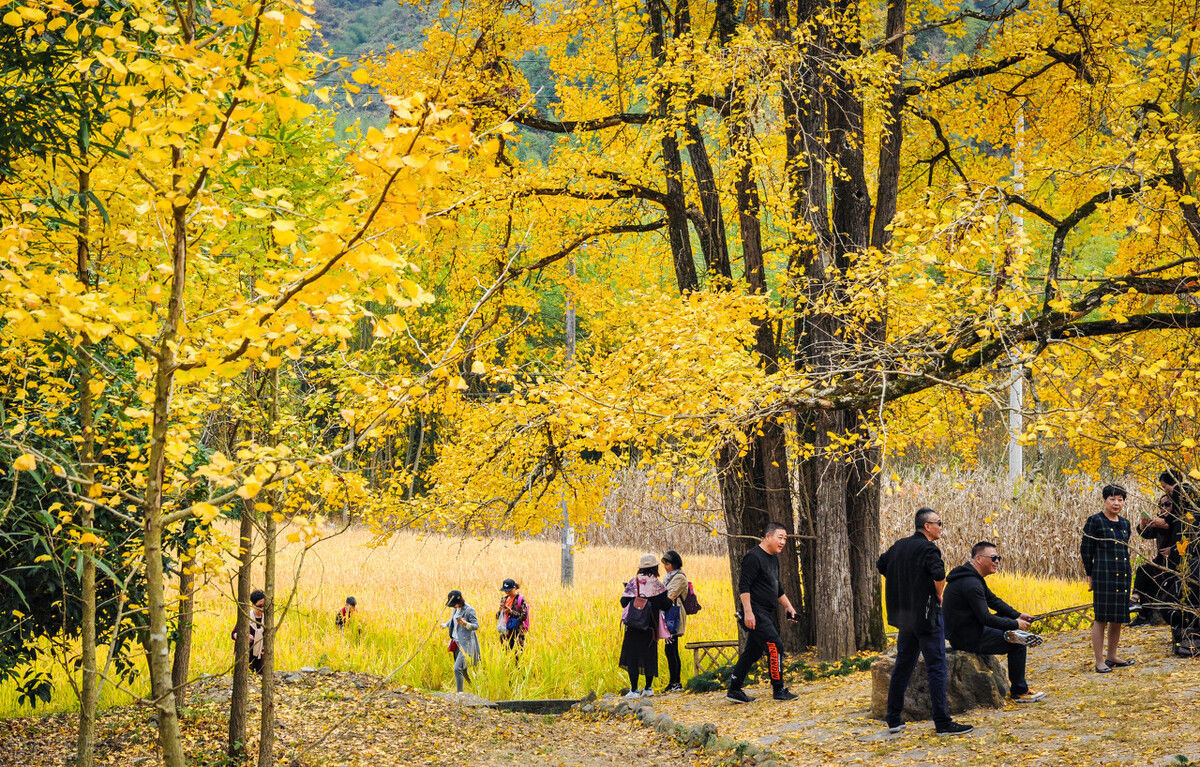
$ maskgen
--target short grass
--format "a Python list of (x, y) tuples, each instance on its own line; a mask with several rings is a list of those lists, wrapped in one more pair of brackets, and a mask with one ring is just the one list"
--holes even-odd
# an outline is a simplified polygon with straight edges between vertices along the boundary
[[(368, 533), (353, 530), (320, 542), (309, 552), (296, 579), (298, 544), (286, 546), (280, 556), (281, 603), (295, 584), (293, 603), (278, 636), (276, 669), (326, 666), (388, 676), (396, 683), (432, 690), (454, 689), (446, 631), (438, 625), (449, 617), (443, 601), (449, 589), (459, 588), (480, 614), (483, 662), (474, 669), (470, 691), (491, 699), (580, 696), (590, 691), (615, 691), (628, 684), (626, 675), (617, 665), (621, 636), (619, 599), (623, 584), (633, 573), (640, 550), (596, 546), (576, 552), (574, 587), (560, 586), (560, 546), (542, 541), (480, 540), (398, 534), (383, 546), (371, 547)], [(684, 551), (685, 571), (693, 582), (705, 609), (689, 619), (686, 641), (730, 639), (736, 636), (727, 558), (716, 556), (690, 556)], [(235, 620), (230, 583), (208, 583), (200, 596), (191, 673), (228, 674), (232, 663), (229, 634)], [(1052, 579), (1009, 576), (1001, 573), (988, 580), (996, 592), (1019, 609), (1037, 612), (1084, 603), (1089, 599), (1082, 583)], [(520, 664), (500, 646), (493, 617), (500, 598), (499, 585), (506, 576), (517, 579), (532, 608), (532, 628)], [(359, 608), (353, 627), (344, 633), (335, 629), (333, 617), (348, 594), (357, 597)], [(77, 704), (61, 671), (55, 695), (45, 711), (75, 710)], [(0, 718), (31, 713), (18, 705), (12, 685), (0, 687)], [(144, 678), (129, 692), (106, 686), (102, 706), (128, 702), (131, 693), (146, 694)], [(684, 679), (691, 674), (691, 654), (684, 653)]]

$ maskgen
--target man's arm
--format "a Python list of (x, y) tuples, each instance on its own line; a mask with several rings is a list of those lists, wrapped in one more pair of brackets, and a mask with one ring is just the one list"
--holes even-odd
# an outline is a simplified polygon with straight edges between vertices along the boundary
[(748, 630), (754, 630), (756, 626), (756, 619), (751, 606), (751, 598), (749, 592), (739, 593), (739, 599), (741, 604), (743, 616), (743, 622)]
[(796, 612), (791, 603), (790, 600), (786, 594), (781, 594), (778, 599), (779, 603), (784, 607), (786, 616), (790, 619), (795, 619)]
[(943, 594), (946, 584), (946, 580), (943, 578), (942, 580), (938, 580), (934, 582), (937, 599), (939, 604), (941, 604), (943, 600)]

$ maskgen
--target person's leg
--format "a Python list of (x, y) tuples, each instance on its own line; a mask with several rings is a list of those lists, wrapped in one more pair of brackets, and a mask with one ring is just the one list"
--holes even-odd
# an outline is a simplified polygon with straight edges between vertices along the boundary
[(467, 667), (467, 660), (465, 654), (460, 650), (455, 654), (454, 671), (456, 683), (456, 691), (460, 693), (464, 691), (464, 681), (467, 676), (466, 665)]
[(896, 658), (889, 685), (886, 720), (889, 727), (894, 727), (903, 723), (904, 696), (915, 666), (919, 645), (916, 635), (908, 631), (900, 630), (897, 635)]
[(1108, 638), (1108, 644), (1106, 660), (1117, 661), (1117, 654), (1122, 626), (1120, 622), (1113, 622), (1108, 624), (1107, 634)]
[(1004, 631), (991, 627), (984, 627), (982, 636), (978, 645), (970, 648), (963, 648), (970, 652), (992, 655), (1008, 655), (1008, 675), (1010, 683), (1010, 695), (1015, 697), (1028, 692), (1028, 685), (1025, 678), (1025, 672), (1027, 657), (1027, 649), (1024, 645), (1008, 642), (1004, 637)]
[(946, 692), (947, 671), (945, 657), (945, 642), (944, 635), (940, 622), (931, 633), (919, 635), (919, 645), (921, 654), (925, 661), (930, 693), (932, 719), (937, 727), (942, 727), (952, 721), (947, 707)]
[(645, 684), (644, 690), (649, 692), (653, 692), (653, 683), (655, 676), (648, 674), (644, 674)]
[(672, 641), (666, 642), (664, 646), (664, 653), (666, 657), (669, 674), (669, 679), (668, 686), (676, 685), (680, 684), (681, 674), (681, 661), (679, 651), (679, 638), (676, 638)]
[(783, 655), (781, 639), (773, 621), (765, 621), (757, 629), (760, 633), (760, 640), (768, 660), (768, 671), (773, 690), (776, 694), (783, 689), (782, 671)]
[(760, 641), (758, 629), (748, 633), (746, 644), (734, 668), (730, 678), (730, 690), (740, 689), (743, 685), (748, 672), (761, 657), (764, 649)]
[(639, 673), (639, 668), (635, 665), (630, 665), (627, 670), (628, 672), (630, 683), (630, 692), (637, 692), (640, 688), (638, 687)]
[(1105, 635), (1108, 624), (1104, 622), (1094, 621), (1092, 628), (1092, 644), (1094, 656), (1094, 664), (1096, 669), (1100, 669), (1105, 667), (1104, 660), (1104, 645)]

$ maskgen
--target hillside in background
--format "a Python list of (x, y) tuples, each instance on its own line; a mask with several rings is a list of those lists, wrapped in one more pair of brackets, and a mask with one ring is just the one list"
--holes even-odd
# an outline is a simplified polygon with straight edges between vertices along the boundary
[(358, 59), (375, 52), (385, 52), (391, 46), (400, 49), (410, 49), (419, 45), (427, 25), (436, 12), (417, 8), (409, 3), (399, 3), (394, 0), (318, 0), (315, 4), (315, 19), (320, 25), (319, 38), (314, 40), (313, 47), (328, 47), (335, 56)]

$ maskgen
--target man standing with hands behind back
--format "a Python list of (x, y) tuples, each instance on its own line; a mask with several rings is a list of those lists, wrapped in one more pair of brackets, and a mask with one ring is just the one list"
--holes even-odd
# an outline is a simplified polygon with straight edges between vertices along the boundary
[(889, 732), (895, 734), (904, 731), (903, 713), (905, 693), (915, 666), (918, 652), (924, 657), (928, 677), (932, 715), (938, 735), (959, 735), (973, 731), (973, 726), (955, 722), (950, 718), (946, 701), (946, 672), (944, 628), (941, 611), (942, 592), (945, 586), (946, 572), (940, 549), (933, 543), (941, 537), (942, 525), (939, 514), (928, 507), (916, 511), (914, 535), (899, 540), (878, 558), (877, 569), (885, 578), (885, 600), (889, 623), (898, 629), (896, 658), (889, 686), (886, 720)]
[(742, 560), (738, 586), (738, 595), (742, 612), (742, 622), (749, 635), (744, 649), (731, 675), (727, 699), (744, 704), (754, 700), (742, 690), (746, 675), (763, 654), (767, 654), (774, 699), (782, 701), (793, 700), (797, 697), (783, 686), (781, 642), (775, 621), (778, 604), (782, 605), (789, 620), (797, 620), (796, 613), (780, 582), (778, 555), (787, 544), (786, 527), (776, 522), (769, 522), (766, 527), (761, 543), (749, 551)]

